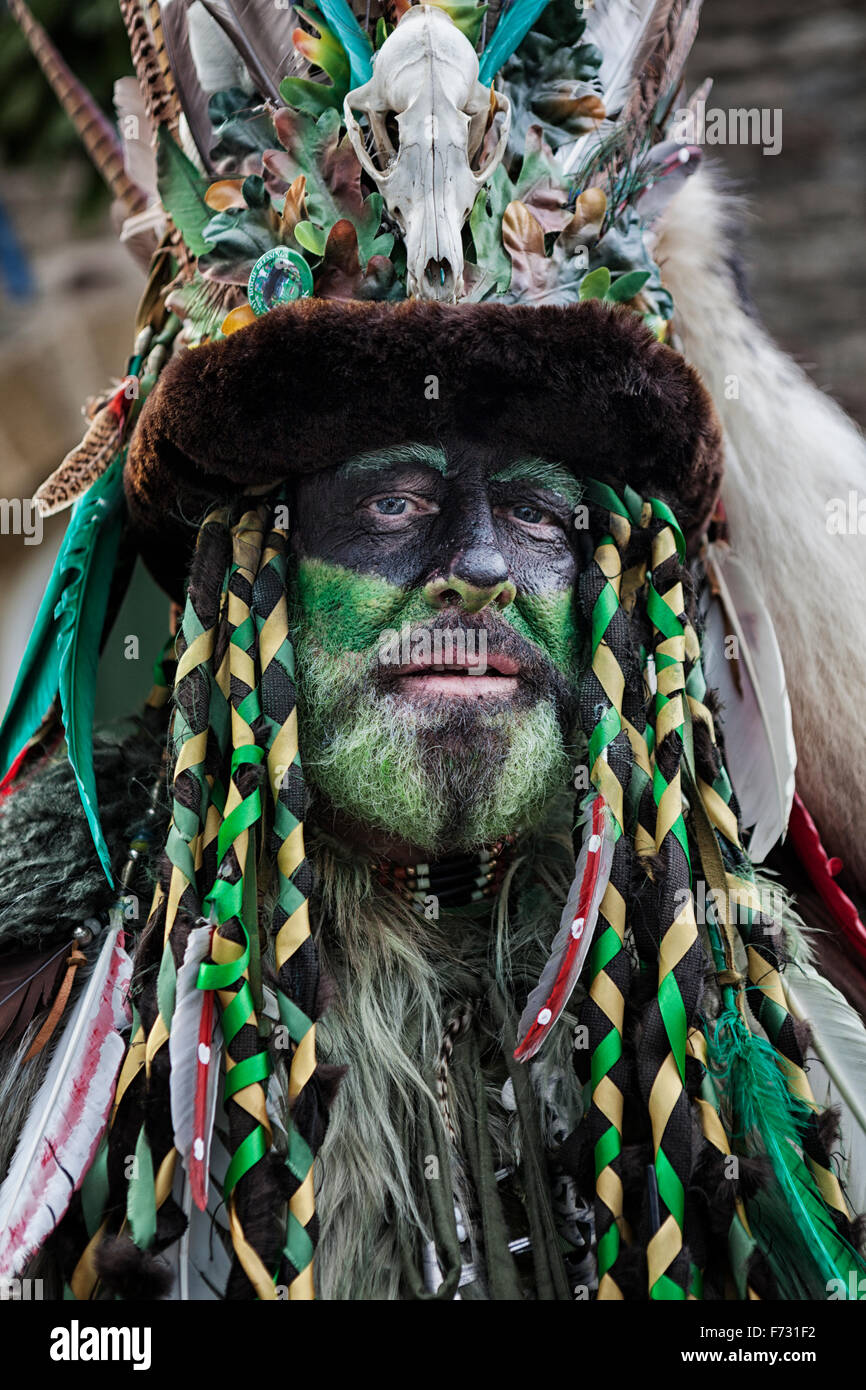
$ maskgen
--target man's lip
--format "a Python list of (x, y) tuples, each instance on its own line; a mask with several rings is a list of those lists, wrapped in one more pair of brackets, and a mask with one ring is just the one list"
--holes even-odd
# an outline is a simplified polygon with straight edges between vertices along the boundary
[(406, 694), (446, 696), (465, 699), (480, 699), (488, 695), (501, 697), (511, 695), (517, 691), (519, 682), (516, 677), (495, 673), (473, 674), (469, 669), (460, 674), (450, 673), (427, 668), (416, 668), (400, 675), (395, 684), (396, 691)]
[(392, 674), (396, 678), (424, 675), (439, 677), (454, 675), (461, 679), (460, 672), (477, 679), (487, 675), (495, 677), (515, 677), (521, 674), (520, 662), (502, 652), (492, 652), (488, 650), (482, 660), (457, 660), (445, 663), (421, 662), (414, 662), (395, 669)]

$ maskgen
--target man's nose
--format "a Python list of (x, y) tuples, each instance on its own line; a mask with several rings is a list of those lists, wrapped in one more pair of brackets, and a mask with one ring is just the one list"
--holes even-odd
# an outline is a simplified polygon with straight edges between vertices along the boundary
[(487, 545), (470, 547), (454, 556), (448, 575), (439, 575), (428, 581), (423, 590), (424, 596), (429, 605), (437, 609), (460, 607), (470, 613), (477, 613), (490, 605), (503, 610), (516, 598), (516, 586), (510, 578), (506, 561), (497, 548)]

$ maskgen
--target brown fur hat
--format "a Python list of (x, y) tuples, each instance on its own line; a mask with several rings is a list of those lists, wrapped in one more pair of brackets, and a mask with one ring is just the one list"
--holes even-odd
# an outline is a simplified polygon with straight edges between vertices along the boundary
[(669, 501), (687, 533), (700, 529), (714, 506), (722, 471), (721, 432), (709, 397), (697, 376), (678, 353), (656, 341), (635, 312), (594, 301), (567, 307), (325, 301), (309, 299), (273, 311), (222, 341), (185, 352), (169, 364), (144, 408), (129, 451), (124, 478), (132, 522), (149, 567), (177, 595), (180, 563), (190, 552), (196, 527), (209, 503), (247, 491), (259, 491), (292, 476), (336, 465), (359, 453), (412, 440), (428, 443), (455, 436), (481, 442), (508, 441), (516, 456), (529, 454)]

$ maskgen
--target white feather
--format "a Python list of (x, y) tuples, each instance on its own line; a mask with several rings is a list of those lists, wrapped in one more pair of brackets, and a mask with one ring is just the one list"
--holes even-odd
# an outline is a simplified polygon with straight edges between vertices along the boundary
[(189, 1164), (195, 1138), (202, 1138), (205, 1150), (202, 1162), (207, 1166), (219, 1089), (221, 1038), (219, 1026), (215, 1015), (210, 1046), (212, 1064), (209, 1069), (205, 1134), (195, 1136), (195, 1099), (198, 1068), (199, 1034), (206, 993), (197, 988), (199, 968), (208, 955), (213, 927), (211, 923), (203, 923), (189, 931), (183, 962), (177, 973), (174, 1011), (172, 1016), (169, 1043), (170, 1073), (170, 1103), (174, 1143), (185, 1167)]
[(630, 93), (634, 72), (634, 65), (655, 10), (655, 0), (596, 0), (595, 4), (585, 10), (586, 28), (582, 42), (594, 44), (602, 52), (602, 62), (599, 72), (599, 86), (607, 118), (599, 129), (579, 138), (567, 153), (562, 156), (563, 167), (566, 173), (573, 171), (581, 158), (587, 153), (592, 142), (607, 138)]
[(0, 1278), (16, 1277), (60, 1221), (94, 1157), (109, 1117), (117, 1075), (126, 1049), (120, 1032), (130, 1024), (128, 989), (132, 971), (132, 961), (123, 946), (123, 932), (110, 927), (89, 978), (76, 1003), (24, 1125), (6, 1178), (0, 1190)]
[(146, 111), (144, 99), (137, 77), (127, 76), (114, 81), (113, 100), (123, 145), (123, 157), (125, 170), (130, 179), (150, 198), (155, 197), (157, 193), (156, 163), (152, 135), (152, 127)]
[(813, 1037), (808, 1056), (808, 1075), (815, 1099), (822, 1108), (838, 1106), (840, 1113), (840, 1146), (843, 1164), (842, 1179), (850, 1203), (856, 1215), (866, 1214), (866, 1097), (863, 1085), (864, 1066), (866, 1062), (866, 1031), (860, 1018), (836, 988), (825, 979), (806, 960), (790, 962), (782, 978), (790, 1010), (794, 1017), (808, 1022)]
[[(518, 1049), (522, 1060), (529, 1060), (541, 1047), (567, 1004), (576, 984), (593, 941), (599, 908), (609, 880), (615, 842), (612, 819), (601, 796), (596, 796), (587, 811), (582, 844), (568, 896), (561, 915), (560, 924), (538, 984), (530, 993), (517, 1027)], [(577, 916), (585, 878), (588, 872), (595, 872), (595, 880), (582, 919)], [(526, 1038), (540, 1020), (539, 1015), (544, 1006), (548, 1015), (543, 1031), (527, 1049)], [(593, 809), (601, 806), (600, 833), (593, 833)], [(566, 953), (573, 940), (579, 941), (579, 945), (566, 971)], [(558, 998), (555, 1003), (551, 996), (556, 984)], [(590, 853), (598, 856), (593, 865), (589, 864)]]
[(229, 1157), (219, 1138), (215, 1137), (211, 1147), (210, 1195), (207, 1209), (202, 1213), (192, 1201), (190, 1184), (182, 1165), (177, 1165), (172, 1195), (187, 1216), (187, 1227), (182, 1238), (165, 1252), (163, 1257), (170, 1263), (174, 1278), (168, 1299), (183, 1301), (214, 1301), (223, 1299), (231, 1267), (231, 1260), (226, 1248), (229, 1231), (221, 1192)]
[(602, 62), (598, 74), (607, 116), (612, 119), (618, 115), (630, 94), (634, 72), (634, 64), (655, 9), (655, 0), (597, 0), (586, 12), (586, 28), (582, 42), (595, 44), (602, 52)]
[[(752, 578), (734, 552), (727, 545), (711, 545), (706, 560), (710, 580), (719, 588), (719, 598), (713, 598), (709, 585), (705, 594), (706, 635), (703, 647), (705, 676), (709, 685), (718, 691), (723, 707), (721, 723), (724, 730), (727, 768), (739, 801), (745, 828), (753, 827), (749, 848), (753, 861), (760, 863), (786, 830), (795, 788), (796, 750), (785, 673), (772, 620)], [(728, 634), (737, 637), (736, 663), (725, 650)], [(734, 679), (735, 669), (740, 676), (740, 690)]]
[(726, 468), (722, 491), (736, 553), (760, 586), (775, 626), (787, 675), (798, 754), (797, 787), (815, 819), (830, 852), (839, 855), (861, 885), (866, 885), (866, 740), (845, 733), (855, 728), (866, 682), (866, 646), (859, 595), (863, 593), (863, 535), (830, 533), (827, 523), (831, 500), (866, 495), (866, 445), (859, 430), (774, 343), (740, 299), (734, 270), (736, 247), (729, 234), (735, 205), (716, 188), (705, 166), (677, 194), (663, 216), (655, 254), (676, 307), (675, 325), (683, 350), (709, 388), (726, 433)]

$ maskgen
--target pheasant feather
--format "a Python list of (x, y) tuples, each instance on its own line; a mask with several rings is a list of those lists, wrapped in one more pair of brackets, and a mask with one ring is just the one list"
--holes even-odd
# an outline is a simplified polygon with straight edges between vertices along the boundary
[(40, 486), (33, 497), (42, 516), (46, 517), (66, 509), (83, 497), (95, 481), (105, 472), (121, 445), (133, 398), (132, 379), (128, 377), (90, 422), (81, 442), (67, 454), (58, 467)]

